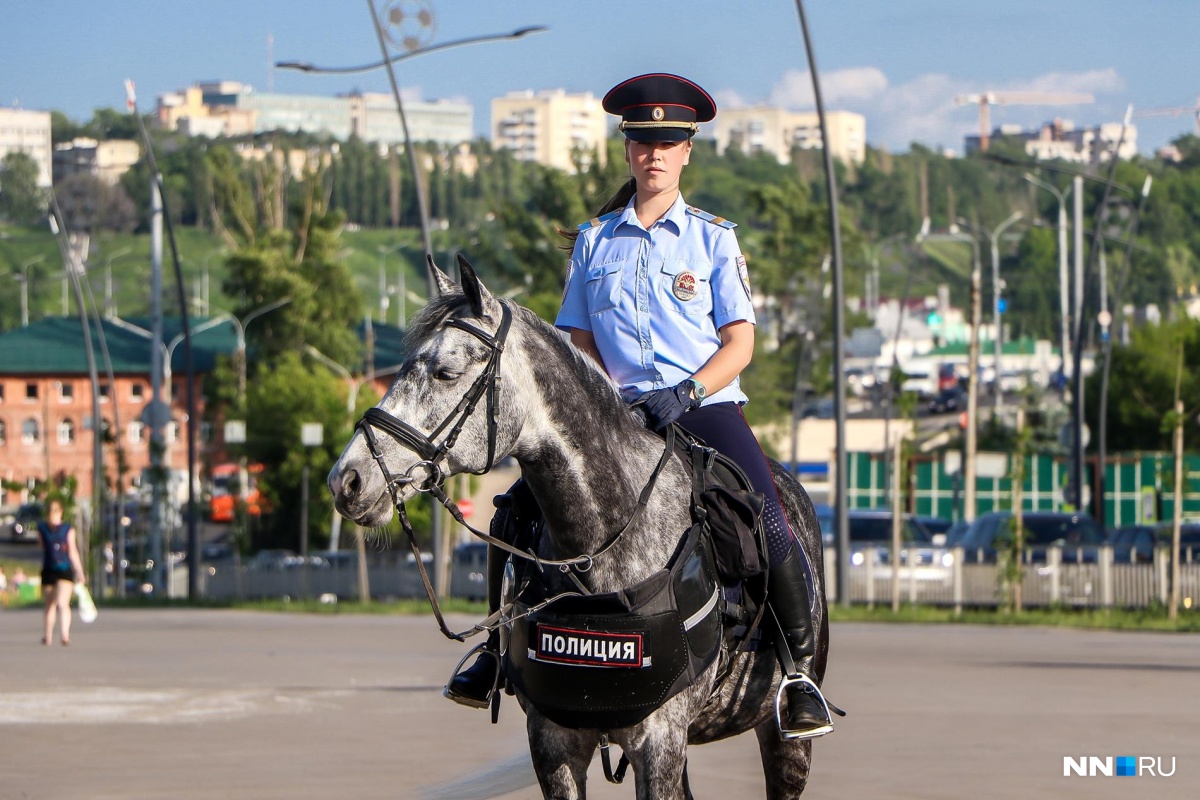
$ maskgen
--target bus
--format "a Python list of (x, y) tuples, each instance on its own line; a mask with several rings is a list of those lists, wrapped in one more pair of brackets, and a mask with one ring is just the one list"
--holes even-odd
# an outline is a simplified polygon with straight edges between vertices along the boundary
[[(235, 512), (236, 488), (238, 481), (239, 467), (237, 463), (230, 462), (214, 465), (211, 471), (210, 512), (210, 520), (215, 523), (228, 523), (233, 521)], [(261, 515), (261, 496), (257, 485), (259, 476), (263, 471), (263, 464), (251, 464), (246, 469), (247, 479), (246, 496), (246, 512), (253, 516)]]

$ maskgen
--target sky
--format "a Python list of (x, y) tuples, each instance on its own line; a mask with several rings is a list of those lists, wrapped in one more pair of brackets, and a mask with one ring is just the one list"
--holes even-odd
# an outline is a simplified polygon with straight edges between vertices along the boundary
[[(1000, 4), (961, 0), (809, 0), (805, 5), (826, 107), (864, 114), (870, 145), (902, 152), (913, 142), (961, 151), (964, 136), (978, 132), (978, 106), (954, 104), (956, 96), (987, 91), (1087, 92), (1096, 98), (1092, 105), (992, 107), (992, 122), (1035, 127), (1058, 116), (1081, 126), (1120, 121), (1132, 103), (1140, 151), (1149, 154), (1180, 135), (1198, 132), (1194, 110), (1200, 102), (1200, 3), (1195, 0), (1006, 0)], [(423, 46), (543, 24), (550, 30), (518, 41), (483, 43), (420, 55), (396, 65), (398, 80), (407, 98), (468, 100), (473, 106), (476, 133), (489, 135), (491, 98), (517, 90), (562, 89), (601, 96), (614, 84), (643, 72), (668, 71), (686, 76), (709, 90), (721, 107), (767, 103), (795, 110), (813, 109), (811, 81), (795, 2), (781, 0), (740, 1), (607, 0), (602, 3), (518, 0), (375, 0), (377, 7), (432, 11), (433, 26), (401, 28)], [(390, 90), (385, 70), (349, 76), (314, 75), (270, 68), (271, 61), (294, 60), (330, 67), (366, 64), (381, 58), (365, 0), (209, 0), (187, 4), (157, 0), (0, 0), (0, 106), (61, 111), (82, 122), (98, 107), (124, 108), (124, 79), (136, 82), (139, 110), (152, 111), (157, 96), (207, 79), (237, 80), (263, 91), (319, 95)], [(1183, 109), (1178, 115), (1137, 117), (1141, 111)]]

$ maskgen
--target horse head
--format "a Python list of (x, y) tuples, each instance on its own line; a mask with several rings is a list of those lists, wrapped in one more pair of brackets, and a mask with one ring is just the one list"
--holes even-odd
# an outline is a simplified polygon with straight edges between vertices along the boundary
[(327, 481), (339, 514), (361, 525), (375, 528), (389, 523), (394, 504), (404, 502), (448, 476), (464, 472), (483, 473), (512, 451), (520, 431), (521, 409), (502, 374), (513, 309), (493, 296), (481, 282), (469, 262), (459, 255), (461, 286), (453, 281), (430, 260), (429, 267), (435, 277), (438, 293), (413, 321), (405, 339), (407, 357), (385, 396), (358, 424), (353, 436), (329, 474)]

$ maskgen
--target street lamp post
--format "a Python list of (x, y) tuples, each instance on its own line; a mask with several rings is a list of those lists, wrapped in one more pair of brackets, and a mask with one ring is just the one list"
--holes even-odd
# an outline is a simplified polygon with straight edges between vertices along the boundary
[(105, 291), (104, 314), (105, 318), (113, 318), (116, 314), (116, 309), (113, 300), (113, 290), (112, 263), (115, 259), (133, 252), (132, 248), (127, 247), (121, 249), (114, 253), (107, 256), (105, 260), (106, 265), (105, 272)]
[[(371, 370), (357, 378), (345, 367), (322, 353), (311, 345), (306, 345), (305, 349), (307, 353), (346, 380), (348, 388), (346, 411), (348, 418), (353, 422), (358, 394), (363, 385), (378, 376), (396, 373), (404, 365), (396, 364)], [(339, 548), (341, 517), (335, 509), (332, 514), (330, 549), (336, 552)]]
[(1015, 212), (992, 231), (974, 226), (964, 219), (958, 219), (959, 224), (985, 236), (989, 239), (992, 267), (993, 301), (993, 420), (998, 422), (1002, 401), (1001, 382), (1002, 337), (1001, 304), (1002, 285), (999, 274), (999, 238), (1006, 229), (1022, 218), (1021, 212)]
[(21, 283), (21, 327), (28, 327), (29, 319), (29, 268), (32, 266), (45, 260), (45, 256), (43, 255), (24, 263), (21, 269), (23, 273), (15, 278)]
[(973, 257), (971, 276), (971, 321), (968, 357), (968, 388), (963, 473), (963, 521), (970, 522), (975, 519), (976, 491), (976, 466), (979, 372), (979, 330), (981, 319), (981, 264), (978, 238), (960, 233), (956, 224), (952, 226), (947, 234), (918, 236), (918, 241), (943, 239), (965, 242), (971, 244)]
[(1025, 173), (1024, 178), (1032, 184), (1052, 193), (1058, 201), (1058, 218), (1057, 222), (1060, 296), (1060, 374), (1064, 379), (1068, 373), (1068, 354), (1070, 347), (1070, 315), (1067, 228), (1066, 196), (1071, 192), (1071, 186), (1063, 192), (1053, 185), (1041, 180), (1029, 173)]
[[(383, 30), (373, 0), (366, 0), (382, 55), (382, 61), (351, 67), (319, 67), (307, 62), (288, 61), (278, 62), (276, 66), (283, 69), (292, 69), (315, 74), (352, 74), (386, 68), (400, 120), (405, 146), (413, 176), (414, 188), (417, 199), (424, 253), (428, 262), (433, 256), (428, 209), (418, 159), (412, 143), (393, 65), (407, 59), (450, 48), (492, 41), (517, 39), (549, 29), (542, 26), (527, 26), (508, 33), (476, 36), (449, 41), (394, 56), (389, 55)], [(429, 296), (436, 296), (436, 286), (433, 274), (427, 275)]]

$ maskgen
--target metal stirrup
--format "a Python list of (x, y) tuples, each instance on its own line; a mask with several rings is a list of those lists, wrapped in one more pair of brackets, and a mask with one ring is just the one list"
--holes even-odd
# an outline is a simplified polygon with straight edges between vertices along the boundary
[[(775, 697), (775, 713), (777, 725), (783, 740), (816, 738), (833, 732), (834, 728), (830, 708), (819, 688), (811, 679), (801, 673), (794, 677), (783, 676)], [(793, 731), (785, 728), (782, 712), (782, 701), (787, 688), (797, 684), (801, 685), (805, 691), (815, 694), (823, 709), (827, 723), (805, 731)]]

